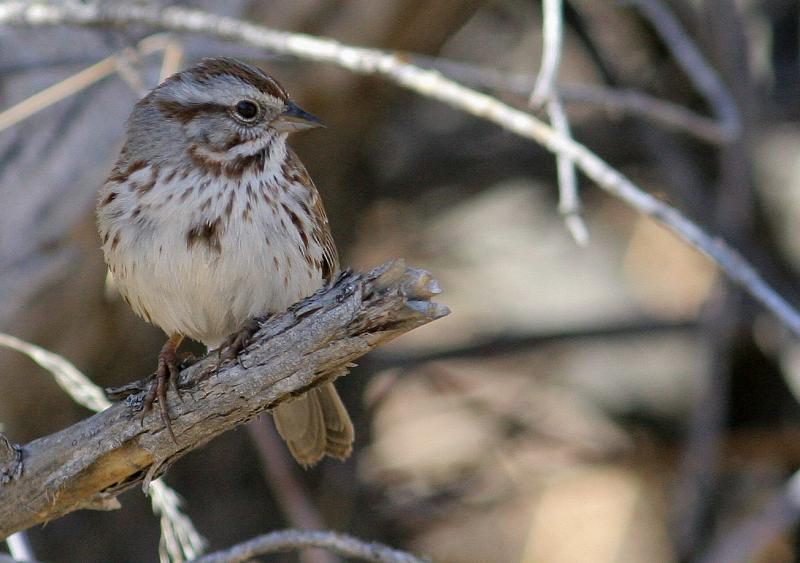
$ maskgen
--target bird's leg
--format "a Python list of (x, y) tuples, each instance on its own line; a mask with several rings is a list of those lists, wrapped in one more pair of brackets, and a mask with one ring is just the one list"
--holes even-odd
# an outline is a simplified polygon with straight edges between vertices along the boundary
[(260, 328), (260, 324), (258, 320), (254, 318), (246, 322), (244, 326), (237, 331), (227, 337), (223, 343), (217, 349), (217, 361), (216, 366), (202, 370), (188, 381), (184, 383), (187, 386), (192, 386), (197, 384), (211, 376), (218, 374), (221, 366), (225, 361), (237, 359), (240, 353), (246, 348), (253, 336)]
[[(104, 393), (109, 400), (116, 401), (123, 400), (130, 396), (145, 392), (150, 389), (150, 385), (154, 378), (154, 374), (152, 374), (131, 382), (118, 386), (104, 388)], [(191, 352), (186, 352), (179, 356), (180, 362), (177, 370), (182, 371), (197, 362), (198, 358), (194, 356)], [(178, 378), (171, 379), (174, 388)], [(188, 386), (179, 386), (178, 391), (185, 388)], [(179, 398), (182, 398), (179, 392)]]
[(161, 418), (175, 444), (177, 440), (173, 432), (169, 416), (167, 400), (167, 389), (171, 381), (174, 388), (177, 392), (179, 373), (179, 360), (177, 354), (177, 349), (184, 337), (179, 334), (173, 334), (166, 342), (159, 353), (157, 370), (154, 378), (151, 382), (143, 403), (141, 419), (142, 423), (146, 415), (151, 409), (156, 398), (158, 399)]
[(242, 328), (228, 337), (218, 349), (218, 364), (224, 361), (236, 359), (239, 355), (247, 346), (254, 335), (260, 328), (260, 324), (258, 320), (254, 318), (247, 321)]

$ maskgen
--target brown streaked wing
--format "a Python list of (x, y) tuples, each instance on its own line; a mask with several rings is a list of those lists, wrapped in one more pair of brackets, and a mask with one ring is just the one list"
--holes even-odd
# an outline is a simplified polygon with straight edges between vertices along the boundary
[(313, 181), (299, 158), (293, 150), (287, 150), (287, 156), (282, 168), (284, 175), (292, 181), (300, 183), (308, 188), (310, 192), (309, 208), (306, 208), (305, 202), (300, 202), (301, 206), (310, 214), (313, 221), (312, 238), (322, 249), (321, 269), (323, 281), (326, 285), (335, 277), (339, 270), (338, 252), (331, 232), (329, 222), (319, 193)]

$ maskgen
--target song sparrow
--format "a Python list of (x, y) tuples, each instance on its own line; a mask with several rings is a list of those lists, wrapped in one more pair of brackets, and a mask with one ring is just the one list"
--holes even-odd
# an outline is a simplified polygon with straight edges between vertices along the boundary
[[(127, 138), (115, 167), (101, 190), (97, 208), (98, 226), (106, 261), (123, 297), (140, 317), (164, 330), (170, 338), (160, 352), (156, 375), (145, 400), (145, 414), (157, 397), (163, 421), (174, 439), (167, 409), (167, 388), (170, 377), (175, 385), (178, 368), (176, 350), (184, 336), (204, 343), (210, 350), (222, 346), (231, 334), (244, 329), (252, 317), (286, 310), (288, 306), (318, 290), (338, 269), (337, 253), (318, 191), (300, 160), (286, 143), (291, 132), (321, 126), (320, 120), (296, 106), (276, 81), (256, 67), (229, 58), (213, 58), (170, 77), (137, 103), (128, 122)], [(274, 409), (275, 424), (296, 460), (307, 467), (327, 455), (343, 459), (350, 455), (354, 433), (350, 418), (331, 382)]]

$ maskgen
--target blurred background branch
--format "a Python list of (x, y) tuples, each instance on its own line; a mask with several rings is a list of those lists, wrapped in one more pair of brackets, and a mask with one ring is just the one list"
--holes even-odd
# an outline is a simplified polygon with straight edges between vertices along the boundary
[(196, 560), (196, 563), (236, 563), (246, 561), (258, 556), (310, 547), (324, 548), (345, 557), (377, 563), (424, 563), (428, 560), (375, 543), (368, 543), (348, 535), (325, 531), (303, 530), (280, 530), (258, 537), (223, 551), (210, 554)]
[[(223, 38), (238, 40), (281, 53), (302, 57), (312, 61), (333, 63), (354, 72), (381, 75), (420, 94), (445, 103), (501, 126), (516, 134), (534, 140), (560, 157), (573, 162), (599, 186), (637, 210), (655, 219), (713, 260), (736, 283), (740, 285), (774, 314), (796, 335), (800, 337), (800, 313), (767, 283), (742, 255), (718, 237), (709, 234), (674, 208), (652, 196), (605, 162), (592, 151), (526, 113), (515, 109), (491, 97), (465, 87), (436, 73), (419, 68), (390, 53), (344, 45), (333, 40), (279, 31), (204, 12), (174, 7), (163, 8), (114, 4), (64, 5), (10, 2), (0, 5), (0, 23), (32, 25), (78, 24), (82, 25), (143, 23), (171, 30), (211, 33)], [(714, 79), (703, 74), (708, 70), (694, 50), (684, 47), (679, 53), (700, 80), (698, 86), (717, 99), (724, 88)], [(674, 28), (666, 20), (664, 26), (671, 32)], [(732, 111), (724, 103), (720, 111)], [(659, 12), (655, 16), (661, 17), (667, 12)]]
[[(29, 107), (26, 118), (0, 133), (0, 208), (14, 210), (0, 221), (0, 314), (3, 329), (66, 356), (107, 385), (150, 369), (161, 340), (102, 291), (102, 270), (90, 212), (94, 192), (118, 147), (123, 120), (142, 89), (202, 56), (223, 54), (253, 60), (281, 77), (298, 100), (329, 123), (328, 131), (295, 141), (324, 197), (345, 263), (363, 266), (404, 255), (438, 273), (456, 313), (369, 357), (341, 387), (360, 435), (353, 460), (323, 465), (306, 475), (280, 461), (285, 452), (270, 443), (268, 420), (254, 420), (248, 433), (231, 433), (173, 467), (171, 478), (187, 498), (185, 510), (217, 549), (270, 529), (307, 526), (342, 529), (453, 562), (524, 561), (657, 561), (744, 558), (767, 562), (796, 560), (796, 518), (789, 478), (800, 464), (797, 440), (800, 353), (796, 339), (716, 269), (647, 218), (624, 209), (630, 204), (670, 223), (716, 258), (795, 329), (800, 238), (800, 173), (798, 8), (795, 2), (728, 0), (612, 3), (449, 0), (443, 2), (302, 0), (286, 4), (239, 0), (222, 5), (195, 0), (185, 6), (0, 2), (0, 17), (9, 23), (0, 36), (1, 108)], [(147, 503), (131, 494), (124, 514), (80, 512), (29, 533), (35, 554), (49, 560), (148, 560), (157, 536)], [(32, 371), (9, 354), (0, 357), (0, 420), (17, 443), (54, 431), (83, 416), (44, 378), (4, 377)], [(554, 209), (579, 209), (592, 240), (588, 251), (575, 247)], [(538, 81), (530, 70), (544, 61), (538, 82), (550, 86), (544, 110), (557, 133), (532, 117), (528, 100)], [(569, 162), (628, 203), (602, 198), (563, 177)], [(81, 530), (114, 530), (94, 546), (75, 545)], [(142, 48), (154, 29), (170, 31), (152, 52)], [(747, 263), (718, 240), (738, 248), (770, 282), (771, 290)], [(54, 94), (45, 106), (25, 102), (34, 92)], [(303, 552), (304, 561), (335, 557), (328, 552)], [(103, 60), (102, 73), (79, 74)]]

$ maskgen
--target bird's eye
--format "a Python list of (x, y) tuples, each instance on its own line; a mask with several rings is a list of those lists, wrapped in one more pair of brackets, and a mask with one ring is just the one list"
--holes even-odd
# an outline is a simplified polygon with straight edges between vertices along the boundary
[(259, 114), (259, 107), (255, 102), (248, 100), (240, 100), (235, 106), (235, 112), (238, 117), (245, 121), (249, 122), (255, 120)]

